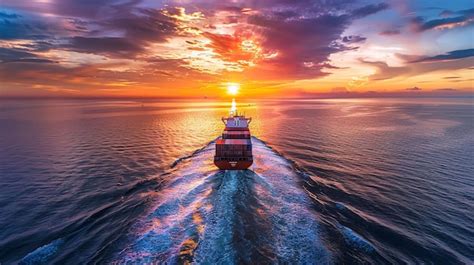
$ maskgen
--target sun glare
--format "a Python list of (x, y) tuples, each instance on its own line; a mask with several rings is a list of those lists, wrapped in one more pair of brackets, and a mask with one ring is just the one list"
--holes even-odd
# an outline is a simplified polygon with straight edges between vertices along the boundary
[(230, 83), (228, 84), (227, 85), (227, 93), (231, 95), (235, 95), (237, 94), (240, 87), (240, 85), (236, 83)]

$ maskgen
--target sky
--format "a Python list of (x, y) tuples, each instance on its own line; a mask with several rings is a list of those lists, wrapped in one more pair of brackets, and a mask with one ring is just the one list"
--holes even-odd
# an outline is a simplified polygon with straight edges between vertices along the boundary
[(240, 97), (305, 97), (361, 95), (454, 95), (458, 93), (471, 94), (474, 90), (474, 3), (470, 0), (397, 1), (327, 0), (200, 0), (196, 1), (182, 0), (168, 1), (131, 0), (0, 0), (0, 97), (224, 97), (228, 87), (238, 87)]

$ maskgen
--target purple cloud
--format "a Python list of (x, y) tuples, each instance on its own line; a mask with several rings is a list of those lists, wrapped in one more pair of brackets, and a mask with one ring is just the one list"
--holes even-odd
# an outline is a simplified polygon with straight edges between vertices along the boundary
[(356, 35), (353, 35), (349, 36), (345, 36), (342, 38), (342, 42), (348, 44), (350, 44), (363, 42), (368, 39), (367, 38), (360, 36)]
[(470, 57), (474, 56), (474, 49), (467, 49), (463, 50), (458, 50), (452, 51), (447, 53), (429, 57), (425, 57), (412, 61), (412, 63), (427, 62), (445, 61), (461, 59)]
[(70, 43), (62, 46), (65, 49), (78, 52), (98, 54), (106, 55), (111, 57), (128, 58), (132, 57), (143, 50), (142, 46), (126, 38), (116, 37), (98, 37), (94, 38), (88, 37), (74, 37), (70, 39)]
[(380, 4), (375, 4), (367, 5), (363, 7), (356, 9), (352, 12), (352, 17), (356, 18), (360, 18), (371, 15), (383, 10), (387, 9), (389, 6), (388, 4), (384, 3), (378, 3)]
[(22, 62), (38, 63), (53, 62), (53, 61), (46, 59), (39, 58), (38, 56), (25, 50), (17, 49), (1, 48), (0, 46), (0, 63)]

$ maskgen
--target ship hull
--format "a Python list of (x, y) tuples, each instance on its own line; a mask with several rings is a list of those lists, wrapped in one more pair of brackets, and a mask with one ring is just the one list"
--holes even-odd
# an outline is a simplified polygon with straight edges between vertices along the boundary
[(252, 165), (253, 161), (218, 161), (214, 160), (214, 164), (220, 169), (223, 170), (244, 170), (248, 168)]

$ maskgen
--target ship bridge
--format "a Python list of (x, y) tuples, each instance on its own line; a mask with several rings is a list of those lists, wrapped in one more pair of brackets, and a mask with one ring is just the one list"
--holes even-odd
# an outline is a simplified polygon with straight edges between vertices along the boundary
[(247, 118), (244, 116), (230, 116), (232, 117), (228, 117), (222, 118), (222, 120), (226, 126), (225, 130), (248, 130), (248, 127), (251, 121), (251, 118)]

